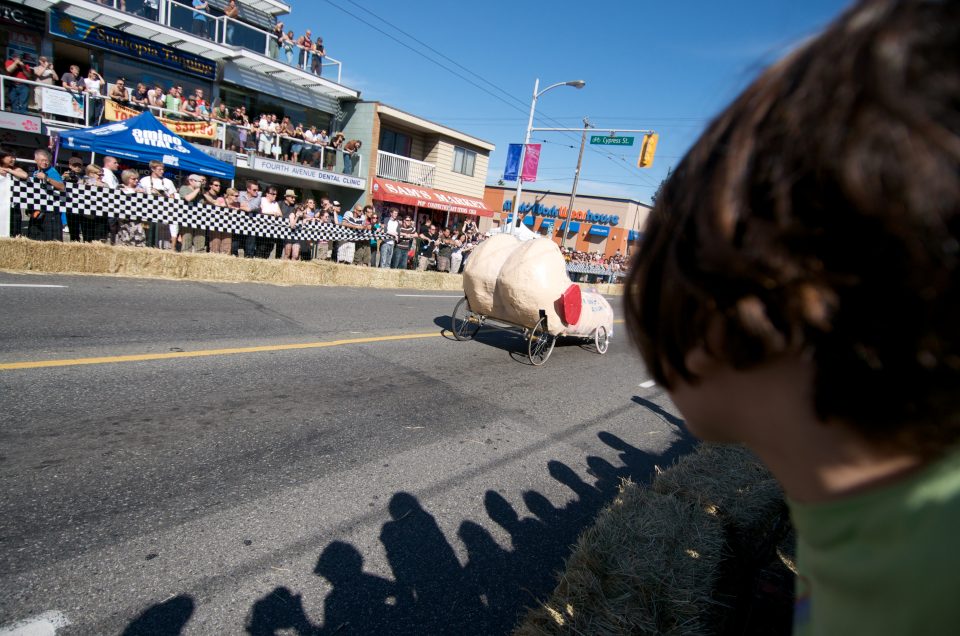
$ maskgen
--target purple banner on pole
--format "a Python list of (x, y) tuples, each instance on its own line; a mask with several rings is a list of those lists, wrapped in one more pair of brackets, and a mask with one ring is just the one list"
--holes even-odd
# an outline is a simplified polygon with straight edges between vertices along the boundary
[(514, 181), (518, 178), (520, 159), (522, 144), (509, 144), (508, 149), (506, 163), (503, 178), (506, 181)]
[(523, 165), (523, 169), (521, 177), (522, 181), (536, 181), (537, 172), (541, 148), (541, 144), (527, 144), (524, 156)]

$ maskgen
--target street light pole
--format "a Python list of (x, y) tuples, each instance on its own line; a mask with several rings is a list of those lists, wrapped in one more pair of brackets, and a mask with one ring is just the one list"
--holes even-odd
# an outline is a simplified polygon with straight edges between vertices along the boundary
[(564, 233), (561, 247), (566, 247), (567, 240), (569, 236), (570, 226), (572, 219), (572, 213), (574, 208), (579, 178), (581, 170), (583, 154), (588, 131), (590, 126), (588, 118), (584, 117), (583, 121), (584, 125), (581, 141), (576, 169), (564, 226)]
[(519, 210), (523, 182), (522, 175), (526, 152), (526, 148), (529, 143), (532, 130), (536, 103), (539, 97), (548, 91), (559, 86), (571, 86), (580, 90), (585, 85), (585, 81), (581, 80), (577, 80), (557, 83), (549, 86), (541, 91), (539, 91), (539, 78), (536, 78), (532, 97), (528, 122), (525, 134), (524, 142), (521, 148), (519, 168), (519, 172), (517, 176), (517, 185), (513, 205), (513, 220), (510, 224), (509, 229), (509, 233), (513, 233), (515, 228), (519, 226), (520, 221)]

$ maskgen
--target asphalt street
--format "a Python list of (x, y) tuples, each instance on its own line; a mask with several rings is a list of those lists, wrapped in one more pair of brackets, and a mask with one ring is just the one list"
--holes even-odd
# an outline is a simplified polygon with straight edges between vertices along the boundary
[(526, 609), (548, 595), (576, 537), (614, 495), (622, 477), (642, 481), (692, 448), (669, 400), (657, 387), (641, 387), (649, 378), (619, 323), (606, 356), (574, 341), (560, 342), (545, 367), (530, 366), (519, 334), (485, 327), (473, 342), (456, 342), (444, 330), (458, 295), (454, 293), (165, 281), (109, 277), (0, 274), (0, 572), (0, 634), (19, 621), (60, 620), (59, 634), (508, 634)]

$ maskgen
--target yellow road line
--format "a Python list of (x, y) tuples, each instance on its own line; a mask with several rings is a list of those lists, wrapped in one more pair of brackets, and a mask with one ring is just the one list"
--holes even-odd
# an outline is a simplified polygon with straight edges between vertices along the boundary
[[(84, 358), (0, 363), (0, 371), (4, 371), (88, 365), (204, 357), (250, 353), (314, 349), (356, 344), (362, 344), (430, 338), (443, 336), (440, 331), (431, 333), (407, 334), (334, 340), (328, 341), (274, 345), (160, 353), (111, 356)], [(624, 320), (614, 320), (614, 324), (622, 324)]]
[(440, 331), (430, 333), (412, 334), (345, 339), (329, 341), (246, 347), (190, 351), (83, 358), (5, 363), (0, 363), (0, 371), (101, 364), (177, 359), (264, 352), (312, 349), (349, 345), (440, 337)]

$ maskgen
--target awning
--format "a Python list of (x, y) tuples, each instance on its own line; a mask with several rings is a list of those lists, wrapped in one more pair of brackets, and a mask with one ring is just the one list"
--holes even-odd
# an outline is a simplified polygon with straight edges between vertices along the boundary
[(628, 241), (633, 241), (642, 238), (643, 234), (644, 233), (634, 230), (630, 230), (628, 236)]
[[(570, 230), (568, 231), (574, 232), (578, 232), (580, 228), (580, 223), (576, 221), (570, 221)], [(567, 222), (564, 220), (561, 224), (560, 229), (563, 230), (565, 229)]]
[(144, 163), (155, 159), (167, 166), (187, 171), (229, 179), (234, 178), (235, 166), (218, 160), (205, 154), (162, 125), (149, 111), (130, 119), (87, 129), (66, 131), (60, 134), (59, 141), (61, 147), (70, 150), (92, 152)]
[(419, 187), (409, 184), (378, 178), (373, 178), (372, 195), (374, 199), (423, 208), (432, 209), (475, 216), (492, 217), (494, 212), (488, 208), (482, 200), (447, 192)]
[(590, 228), (589, 233), (590, 235), (601, 236), (609, 236), (610, 230), (609, 226), (598, 225), (594, 225)]

